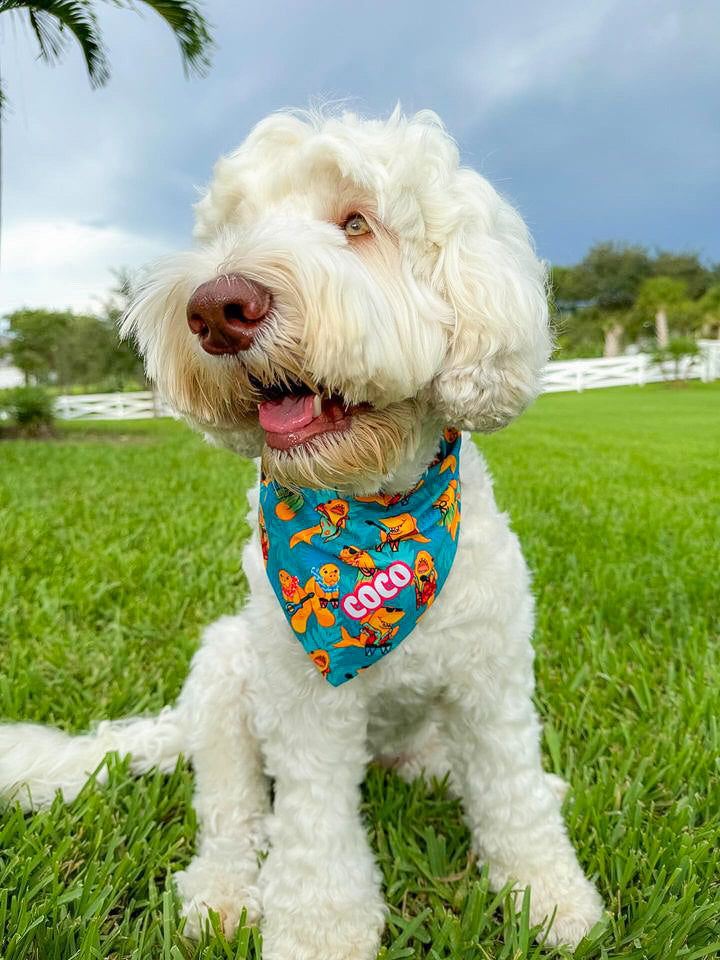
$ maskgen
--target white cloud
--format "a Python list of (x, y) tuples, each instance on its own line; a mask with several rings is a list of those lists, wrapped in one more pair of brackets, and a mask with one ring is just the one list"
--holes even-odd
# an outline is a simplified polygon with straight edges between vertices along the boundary
[(21, 307), (42, 307), (95, 312), (113, 284), (112, 268), (126, 267), (133, 269), (168, 251), (167, 245), (158, 239), (139, 236), (116, 227), (85, 224), (69, 220), (35, 220), (22, 221), (5, 226), (2, 238), (3, 248), (0, 296), (0, 313), (4, 314)]
[[(240, 17), (236, 0), (208, 0), (206, 7), (218, 44), (208, 77), (185, 81), (171, 31), (151, 12), (144, 19), (110, 5), (101, 5), (101, 21), (112, 64), (112, 82), (101, 90), (91, 91), (77, 46), (70, 45), (62, 63), (53, 69), (37, 61), (35, 41), (11, 14), (0, 16), (0, 57), (8, 100), (3, 127), (3, 217), (5, 222), (0, 307), (25, 301), (85, 305), (109, 285), (108, 267), (146, 259), (140, 249), (188, 246), (196, 184), (206, 183), (217, 155), (236, 146), (259, 117), (285, 105), (303, 106), (314, 97), (348, 97), (362, 111), (385, 113), (399, 99), (407, 109), (436, 108), (458, 140), (467, 163), (475, 164), (519, 203), (541, 242), (542, 255), (572, 263), (595, 238), (628, 239), (654, 246), (699, 248), (718, 258), (716, 162), (720, 65), (713, 45), (720, 19), (718, 0), (696, 0), (678, 12), (676, 0), (551, 0), (540, 5), (532, 0), (463, 0), (439, 6), (435, 0), (369, 0), (361, 7), (329, 0), (306, 4), (281, 0), (245, 5)], [(75, 262), (55, 262), (65, 251), (56, 226), (73, 227)], [(21, 256), (8, 249), (23, 224), (37, 236)], [(32, 271), (22, 260), (37, 253)]]
[(565, 1), (549, 9), (544, 5), (528, 5), (517, 15), (494, 25), (495, 29), (488, 33), (486, 22), (478, 26), (477, 41), (457, 62), (456, 75), (459, 85), (474, 95), (478, 114), (486, 117), (498, 107), (540, 91), (545, 92), (569, 83), (575, 70), (586, 62), (588, 55), (594, 51), (606, 20), (618, 5), (617, 0), (596, 0), (591, 5)]

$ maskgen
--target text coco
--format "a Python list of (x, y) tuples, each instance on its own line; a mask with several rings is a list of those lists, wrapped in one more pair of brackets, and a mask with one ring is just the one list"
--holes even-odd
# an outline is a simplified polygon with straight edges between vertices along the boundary
[(399, 592), (411, 584), (413, 577), (413, 573), (410, 567), (402, 561), (396, 561), (383, 571), (379, 571), (373, 576), (371, 581), (357, 585), (352, 593), (346, 595), (342, 598), (341, 607), (348, 616), (355, 620), (359, 620), (365, 617), (371, 612), (381, 607), (386, 602), (396, 597)]

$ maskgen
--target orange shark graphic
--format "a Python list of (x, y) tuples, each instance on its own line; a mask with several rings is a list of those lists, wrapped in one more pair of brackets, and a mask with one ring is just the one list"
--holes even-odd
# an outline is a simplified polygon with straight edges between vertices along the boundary
[(369, 524), (376, 526), (381, 530), (379, 543), (376, 549), (380, 551), (384, 546), (389, 545), (392, 552), (396, 552), (400, 543), (406, 540), (411, 540), (422, 543), (430, 543), (430, 539), (421, 534), (418, 528), (416, 518), (407, 512), (396, 516), (382, 519), (378, 521), (365, 521)]
[(292, 550), (300, 542), (308, 544), (312, 541), (313, 537), (320, 535), (323, 541), (327, 543), (339, 536), (341, 532), (346, 526), (349, 509), (347, 501), (340, 499), (333, 499), (319, 505), (315, 509), (320, 515), (320, 523), (316, 525), (297, 532), (290, 540), (289, 546)]
[(338, 556), (341, 561), (351, 566), (355, 567), (358, 571), (356, 583), (367, 582), (371, 581), (377, 569), (375, 561), (367, 551), (352, 545), (349, 545), (342, 548)]
[(258, 525), (263, 561), (266, 568), (269, 554), (269, 541), (263, 513), (262, 506), (259, 506), (258, 513)]
[(450, 482), (447, 488), (433, 504), (433, 507), (439, 510), (441, 515), (441, 522), (449, 532), (453, 540), (455, 540), (460, 521), (460, 508), (457, 495), (458, 489), (458, 482), (454, 477)]
[(406, 506), (410, 498), (424, 483), (422, 477), (411, 489), (402, 493), (388, 494), (379, 493), (374, 495), (362, 496), (355, 497), (359, 502), (372, 503), (376, 503), (384, 507), (388, 507), (397, 505)]
[(433, 558), (428, 551), (420, 550), (416, 557), (414, 567), (414, 581), (416, 596), (416, 608), (424, 607), (429, 608), (434, 601), (437, 588), (437, 574)]
[(330, 658), (328, 653), (322, 649), (315, 649), (309, 653), (310, 658), (317, 669), (321, 672), (322, 676), (326, 678), (330, 671)]
[(365, 648), (366, 655), (370, 656), (377, 650), (385, 653), (390, 648), (392, 639), (397, 633), (400, 628), (396, 625), (405, 614), (401, 609), (389, 607), (381, 607), (364, 617), (360, 625), (360, 632), (357, 637), (353, 636), (341, 625), (342, 640), (334, 644), (335, 648), (354, 647)]

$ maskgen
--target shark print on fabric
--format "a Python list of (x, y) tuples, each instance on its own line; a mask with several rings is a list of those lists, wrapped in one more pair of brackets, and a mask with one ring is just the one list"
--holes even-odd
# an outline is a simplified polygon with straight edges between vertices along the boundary
[(260, 487), (259, 527), (268, 578), (293, 632), (322, 676), (334, 686), (345, 683), (395, 649), (410, 633), (441, 591), (456, 554), (459, 527), (461, 490), (458, 469), (461, 439), (458, 432), (448, 427), (440, 440), (438, 453), (419, 482), (406, 493), (353, 498), (331, 490), (305, 490), (293, 492), (264, 481)]

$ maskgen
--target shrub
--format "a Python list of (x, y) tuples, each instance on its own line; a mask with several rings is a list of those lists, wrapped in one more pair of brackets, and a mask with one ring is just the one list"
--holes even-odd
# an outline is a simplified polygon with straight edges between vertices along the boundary
[(19, 428), (20, 432), (30, 435), (38, 435), (50, 432), (54, 419), (54, 399), (47, 389), (39, 386), (23, 386), (0, 392), (0, 411), (4, 412), (8, 420)]
[(692, 338), (684, 337), (673, 337), (666, 347), (657, 349), (652, 358), (652, 362), (660, 365), (663, 376), (666, 381), (685, 382), (692, 359), (700, 353), (698, 345)]

